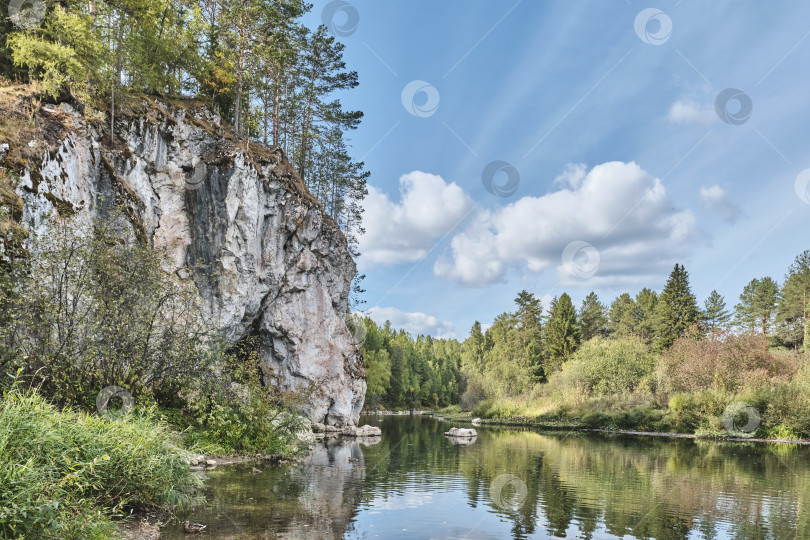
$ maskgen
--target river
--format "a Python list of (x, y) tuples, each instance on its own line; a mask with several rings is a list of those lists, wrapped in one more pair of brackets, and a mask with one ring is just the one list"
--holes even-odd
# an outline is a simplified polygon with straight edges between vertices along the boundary
[[(313, 454), (302, 463), (264, 467), (255, 475), (251, 465), (222, 467), (207, 472), (206, 490), (207, 504), (187, 513), (188, 519), (206, 524), (205, 539), (337, 538), (440, 538), (634, 538), (789, 539), (810, 537), (810, 447), (748, 443), (724, 443), (664, 438), (578, 433), (545, 433), (479, 426), (477, 439), (470, 444), (457, 444), (442, 435), (452, 424), (418, 416), (364, 416), (360, 421), (382, 427), (382, 438), (374, 445), (348, 440), (319, 443)], [(174, 524), (163, 529), (163, 539), (184, 539), (181, 525)]]

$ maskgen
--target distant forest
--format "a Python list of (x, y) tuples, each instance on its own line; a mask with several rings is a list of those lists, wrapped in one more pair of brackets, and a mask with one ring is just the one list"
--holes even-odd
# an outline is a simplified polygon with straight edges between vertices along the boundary
[[(363, 345), (369, 380), (369, 403), (393, 408), (446, 406), (460, 402), (470, 408), (485, 399), (510, 397), (528, 393), (560, 371), (582, 350), (576, 369), (580, 384), (592, 370), (590, 386), (598, 386), (628, 367), (635, 357), (658, 357), (670, 351), (679, 340), (725, 340), (727, 335), (757, 335), (773, 348), (799, 352), (808, 341), (808, 320), (810, 316), (810, 253), (810, 249), (797, 256), (781, 284), (771, 277), (755, 278), (746, 285), (732, 308), (717, 291), (712, 291), (700, 306), (692, 291), (688, 273), (682, 265), (676, 263), (662, 292), (644, 288), (634, 297), (624, 292), (607, 305), (592, 291), (577, 308), (566, 292), (555, 298), (545, 307), (533, 293), (522, 291), (515, 297), (516, 311), (500, 314), (486, 330), (476, 321), (465, 341), (437, 340), (423, 336), (413, 339), (403, 332), (393, 332), (388, 325), (381, 328), (367, 318), (368, 336)], [(648, 366), (640, 366), (617, 391), (633, 390), (654, 365), (651, 360)], [(622, 367), (598, 366), (598, 361), (614, 353), (611, 342), (620, 342), (618, 357)], [(685, 357), (677, 362), (679, 368), (688, 365), (690, 359)], [(608, 369), (611, 373), (599, 373), (598, 369)]]

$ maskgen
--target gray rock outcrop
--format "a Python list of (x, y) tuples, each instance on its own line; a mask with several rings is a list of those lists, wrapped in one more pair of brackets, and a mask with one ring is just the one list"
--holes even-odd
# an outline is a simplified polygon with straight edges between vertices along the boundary
[(266, 381), (284, 390), (306, 394), (310, 420), (336, 426), (356, 425), (366, 390), (362, 358), (344, 319), (355, 266), (343, 234), (321, 205), (307, 192), (280, 149), (236, 142), (220, 126), (220, 119), (199, 102), (168, 103), (144, 98), (135, 109), (117, 117), (114, 142), (110, 142), (109, 130), (87, 120), (68, 104), (42, 107), (37, 113), (41, 132), (26, 151), (33, 155), (16, 191), (24, 203), (21, 224), (33, 233), (42, 230), (47, 218), (77, 214), (104, 215), (115, 201), (123, 202), (134, 231), (156, 247), (168, 249), (167, 270), (195, 282), (208, 307), (211, 323), (232, 342), (248, 336), (259, 336)]
[(453, 427), (448, 431), (443, 434), (446, 436), (452, 438), (470, 438), (477, 437), (477, 433), (475, 429), (467, 428), (461, 428)]

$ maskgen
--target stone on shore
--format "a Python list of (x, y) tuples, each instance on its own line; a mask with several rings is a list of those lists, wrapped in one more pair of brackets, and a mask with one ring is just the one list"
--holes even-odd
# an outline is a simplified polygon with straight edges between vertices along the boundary
[(372, 437), (381, 435), (381, 429), (378, 427), (369, 425), (365, 425), (361, 427), (353, 426), (345, 426), (342, 431), (342, 435), (352, 437)]

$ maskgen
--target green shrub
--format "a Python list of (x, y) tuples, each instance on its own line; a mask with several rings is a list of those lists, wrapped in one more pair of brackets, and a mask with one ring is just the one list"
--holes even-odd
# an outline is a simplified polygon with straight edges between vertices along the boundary
[(0, 305), (0, 333), (3, 345), (0, 349), (0, 367), (7, 371), (21, 370), (51, 401), (93, 409), (98, 392), (110, 385), (122, 386), (135, 397), (161, 392), (172, 395), (188, 379), (206, 373), (209, 367), (201, 363), (210, 335), (210, 325), (203, 315), (198, 292), (192, 283), (180, 281), (163, 270), (163, 253), (146, 244), (131, 227), (120, 212), (112, 212), (107, 218), (85, 223), (79, 217), (51, 224), (42, 236), (32, 239), (37, 254), (25, 270), (14, 276), (15, 286)]
[(201, 485), (200, 479), (191, 472), (186, 460), (186, 453), (172, 442), (173, 437), (167, 426), (148, 415), (129, 415), (114, 419), (54, 408), (38, 395), (13, 389), (4, 396), (0, 412), (0, 538), (55, 538), (66, 539), (109, 538), (115, 528), (107, 517), (129, 507), (170, 507), (198, 502), (197, 490)]
[(186, 395), (189, 418), (186, 432), (187, 442), (209, 454), (234, 453), (259, 453), (275, 456), (287, 455), (294, 451), (295, 434), (304, 427), (300, 411), (309, 397), (304, 393), (286, 394), (259, 383), (257, 374), (260, 373), (259, 342), (248, 338), (229, 351), (219, 352), (214, 348), (211, 353), (218, 359), (213, 362), (218, 372), (217, 377), (204, 377), (190, 383)]
[(478, 403), (471, 411), (473, 417), (488, 418), (494, 417), (491, 411), (494, 402), (491, 400), (483, 400)]
[(794, 428), (780, 424), (764, 430), (763, 436), (770, 439), (783, 440), (796, 440), (801, 438), (801, 434)]
[(668, 412), (668, 420), (677, 432), (686, 433), (693, 433), (700, 429), (722, 430), (722, 415), (728, 405), (735, 400), (733, 394), (721, 391), (708, 390), (708, 391), (689, 393), (675, 393), (670, 398)]
[(552, 376), (551, 384), (558, 390), (564, 391), (578, 388), (595, 395), (606, 395), (632, 392), (640, 389), (642, 383), (649, 379), (654, 369), (654, 358), (642, 341), (632, 337), (615, 339), (594, 338), (586, 342), (563, 367), (563, 371)]
[(810, 389), (805, 381), (801, 380), (787, 381), (746, 391), (740, 395), (740, 399), (756, 408), (760, 414), (763, 427), (767, 429), (784, 429), (805, 437), (810, 436)]
[(463, 410), (470, 411), (477, 409), (480, 404), (487, 399), (488, 394), (483, 376), (477, 373), (465, 373), (463, 381), (464, 390), (460, 398), (460, 405)]

